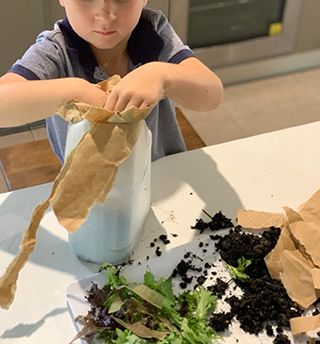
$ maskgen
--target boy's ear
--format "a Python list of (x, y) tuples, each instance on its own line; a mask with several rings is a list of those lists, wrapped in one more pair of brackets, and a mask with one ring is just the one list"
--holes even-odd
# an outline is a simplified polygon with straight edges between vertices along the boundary
[(60, 5), (63, 7), (65, 7), (64, 4), (64, 0), (59, 0)]
[(144, 6), (146, 6), (148, 2), (148, 0), (145, 0), (144, 2)]

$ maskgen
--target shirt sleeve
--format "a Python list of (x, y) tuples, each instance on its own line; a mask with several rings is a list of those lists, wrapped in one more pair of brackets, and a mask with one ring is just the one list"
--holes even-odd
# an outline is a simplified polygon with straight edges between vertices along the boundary
[(164, 46), (159, 56), (159, 61), (166, 62), (177, 63), (177, 64), (187, 58), (194, 56), (192, 51), (189, 46), (184, 44), (180, 38), (174, 30), (165, 16), (161, 11), (157, 11), (152, 17), (152, 21), (156, 31), (163, 40)]
[(29, 48), (20, 59), (16, 61), (9, 71), (20, 75), (29, 80), (39, 80), (59, 78), (66, 76), (62, 51), (58, 43), (54, 39), (52, 35), (49, 31), (45, 31), (38, 36), (36, 43)]

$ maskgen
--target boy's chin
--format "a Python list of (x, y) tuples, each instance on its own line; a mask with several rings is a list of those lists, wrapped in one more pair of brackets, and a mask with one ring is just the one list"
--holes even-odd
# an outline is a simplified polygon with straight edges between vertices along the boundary
[(89, 42), (91, 46), (92, 47), (99, 50), (110, 50), (114, 48), (115, 48), (116, 45), (114, 44), (101, 44), (93, 42), (91, 43)]
[(90, 43), (91, 45), (97, 49), (108, 50), (108, 49), (112, 49), (119, 45), (120, 42), (119, 42), (115, 40), (107, 42), (105, 42), (97, 40), (92, 40)]

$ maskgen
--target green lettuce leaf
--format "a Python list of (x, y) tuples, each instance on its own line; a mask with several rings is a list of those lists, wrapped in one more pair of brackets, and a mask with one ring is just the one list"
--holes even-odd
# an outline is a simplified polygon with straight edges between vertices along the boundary
[(172, 278), (170, 277), (166, 279), (160, 277), (157, 281), (151, 271), (147, 271), (144, 276), (144, 285), (148, 286), (148, 287), (157, 291), (163, 295), (173, 304), (175, 301), (175, 297), (172, 288)]
[(243, 257), (242, 257), (237, 260), (238, 266), (236, 267), (234, 267), (228, 264), (226, 264), (227, 268), (228, 269), (230, 274), (233, 279), (238, 279), (243, 282), (251, 278), (250, 277), (250, 276), (245, 273), (245, 269), (250, 265), (251, 265), (252, 261)]

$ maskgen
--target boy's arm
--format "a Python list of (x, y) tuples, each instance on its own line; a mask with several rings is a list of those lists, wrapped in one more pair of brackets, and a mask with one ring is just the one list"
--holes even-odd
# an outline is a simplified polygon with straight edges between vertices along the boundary
[(155, 104), (165, 96), (171, 98), (187, 108), (197, 111), (209, 111), (215, 109), (221, 101), (223, 90), (222, 84), (219, 78), (208, 68), (196, 58), (190, 57), (177, 64), (162, 62), (152, 62), (145, 64), (126, 75), (114, 89), (109, 96), (105, 106), (109, 111), (121, 111), (131, 106), (143, 107)]
[(223, 87), (221, 81), (212, 71), (196, 58), (192, 57), (184, 60), (177, 65), (171, 64), (165, 68), (165, 82), (164, 91), (165, 95), (173, 99), (190, 110), (201, 111), (208, 111), (216, 109), (221, 102), (223, 95)]
[(103, 106), (105, 99), (105, 93), (91, 83), (79, 78), (67, 78), (48, 80), (40, 80), (30, 81), (14, 73), (6, 73), (0, 80), (0, 127), (8, 127), (21, 125), (42, 119), (51, 115), (67, 100), (72, 98), (83, 102), (98, 106)]

